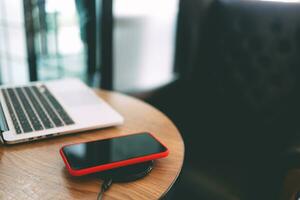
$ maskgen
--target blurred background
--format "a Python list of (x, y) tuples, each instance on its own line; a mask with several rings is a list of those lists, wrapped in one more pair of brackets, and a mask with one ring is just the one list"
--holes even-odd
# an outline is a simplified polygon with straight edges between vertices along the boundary
[(80, 0), (1, 0), (0, 5), (0, 80), (2, 84), (16, 84), (39, 80), (48, 80), (66, 77), (77, 77), (84, 81), (91, 86), (101, 87), (101, 78), (109, 80), (102, 80), (102, 87), (109, 89), (113, 89), (124, 92), (148, 89), (167, 83), (174, 78), (173, 67), (173, 60), (178, 0), (153, 1), (149, 0), (122, 0), (108, 1), (96, 0), (92, 1)]
[[(172, 119), (182, 134), (185, 144), (185, 158), (184, 167), (178, 181), (166, 197), (172, 199), (193, 199), (226, 200), (281, 199), (290, 199), (300, 188), (299, 182), (300, 172), (300, 139), (299, 135), (300, 91), (300, 0), (120, 0), (0, 0), (0, 84), (22, 84), (30, 81), (47, 80), (69, 77), (77, 77), (92, 87), (119, 91), (141, 98), (159, 109)], [(293, 174), (289, 173), (290, 168), (299, 169)]]

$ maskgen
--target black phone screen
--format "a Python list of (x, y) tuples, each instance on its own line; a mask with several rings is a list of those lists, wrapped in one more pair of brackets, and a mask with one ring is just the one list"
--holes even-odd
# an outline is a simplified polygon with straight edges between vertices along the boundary
[(72, 168), (78, 170), (101, 165), (109, 163), (121, 161), (153, 154), (163, 152), (167, 150), (164, 146), (148, 133), (140, 133), (131, 135), (118, 137), (84, 143), (82, 143), (66, 146), (63, 148), (63, 152), (68, 162)]

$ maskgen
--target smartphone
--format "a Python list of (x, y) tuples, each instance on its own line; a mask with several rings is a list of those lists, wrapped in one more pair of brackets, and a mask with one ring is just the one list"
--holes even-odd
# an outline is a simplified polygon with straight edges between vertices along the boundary
[(60, 149), (60, 153), (65, 164), (70, 174), (74, 176), (80, 176), (102, 171), (120, 167), (134, 164), (165, 157), (168, 156), (169, 152), (168, 148), (150, 133), (139, 133), (123, 136), (110, 138), (101, 140), (91, 141), (83, 143), (73, 144), (64, 146)]

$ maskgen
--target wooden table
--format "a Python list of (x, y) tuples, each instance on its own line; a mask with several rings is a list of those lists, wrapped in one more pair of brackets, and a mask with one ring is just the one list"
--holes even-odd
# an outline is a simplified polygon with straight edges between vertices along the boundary
[(170, 153), (168, 157), (156, 161), (152, 172), (145, 178), (129, 183), (116, 183), (104, 194), (104, 199), (157, 199), (165, 195), (176, 180), (181, 170), (184, 157), (184, 145), (180, 134), (172, 122), (161, 112), (149, 105), (141, 101), (131, 97), (113, 92), (95, 91), (120, 113), (124, 116), (126, 122), (122, 126), (68, 135), (27, 143), (8, 146), (0, 145), (0, 199), (47, 199), (51, 200), (56, 199), (96, 199), (102, 181), (93, 176), (79, 177), (73, 177), (69, 175), (59, 154), (59, 150), (61, 146), (67, 144), (111, 137), (146, 131), (153, 133), (157, 137), (168, 146)]

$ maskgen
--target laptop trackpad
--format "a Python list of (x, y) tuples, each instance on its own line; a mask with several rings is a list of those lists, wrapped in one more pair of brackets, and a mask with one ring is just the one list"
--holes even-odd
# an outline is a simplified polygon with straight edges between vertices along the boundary
[(67, 106), (77, 106), (75, 107), (82, 106), (93, 105), (101, 103), (100, 102), (98, 97), (93, 94), (88, 90), (69, 90), (71, 91), (66, 91), (63, 93), (59, 93), (59, 99)]

